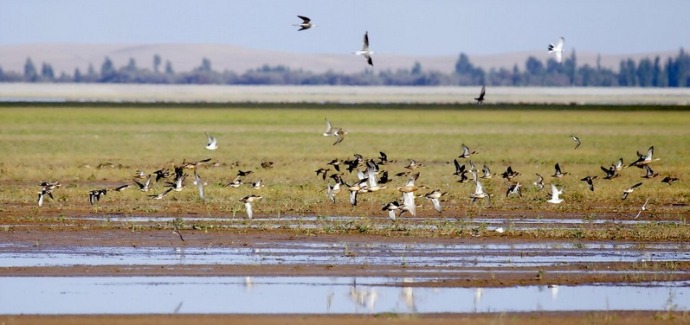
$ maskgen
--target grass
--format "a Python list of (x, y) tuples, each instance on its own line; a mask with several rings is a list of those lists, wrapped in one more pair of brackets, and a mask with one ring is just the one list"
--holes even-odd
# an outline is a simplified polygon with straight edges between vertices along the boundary
[[(388, 189), (377, 193), (362, 195), (358, 207), (348, 205), (346, 190), (340, 194), (336, 205), (331, 205), (323, 191), (325, 183), (313, 173), (333, 158), (348, 159), (356, 153), (373, 158), (382, 150), (395, 162), (381, 167), (393, 173), (403, 171), (408, 158), (424, 163), (418, 184), (448, 192), (442, 199), (446, 216), (462, 218), (504, 211), (548, 217), (565, 215), (588, 219), (633, 217), (647, 197), (651, 204), (642, 217), (685, 221), (689, 214), (690, 147), (690, 111), (660, 110), (645, 111), (593, 106), (586, 110), (536, 110), (498, 107), (453, 109), (448, 106), (380, 110), (376, 105), (331, 106), (283, 109), (255, 104), (230, 108), (189, 104), (166, 108), (132, 104), (100, 106), (78, 105), (4, 105), (0, 110), (0, 162), (2, 215), (33, 214), (40, 216), (50, 209), (69, 215), (72, 210), (81, 209), (95, 215), (186, 215), (242, 217), (245, 209), (239, 198), (254, 192), (265, 197), (255, 205), (255, 214), (272, 216), (333, 215), (386, 217), (380, 208), (385, 202), (400, 198), (394, 188), (403, 184), (404, 178), (394, 178)], [(208, 183), (206, 204), (200, 201), (190, 181), (187, 189), (159, 201), (150, 199), (147, 195), (161, 192), (163, 185), (157, 184), (149, 194), (132, 189), (120, 193), (108, 193), (97, 208), (88, 205), (87, 192), (93, 189), (130, 183), (136, 169), (148, 171), (208, 157), (225, 165), (201, 168), (199, 172)], [(499, 175), (508, 165), (521, 173), (517, 180), (524, 184), (523, 197), (505, 197), (506, 183), (497, 175), (483, 184), (493, 196), (494, 206), (470, 205), (468, 197), (473, 190), (472, 183), (457, 184), (452, 162), (458, 156), (462, 142), (477, 152), (471, 158), (479, 168), (486, 163)], [(603, 180), (599, 166), (607, 166), (622, 156), (626, 163), (636, 158), (635, 151), (645, 151), (651, 145), (655, 146), (655, 156), (663, 159), (651, 165), (661, 175), (651, 180), (642, 179), (643, 170), (628, 168), (615, 180)], [(48, 200), (42, 210), (35, 207), (36, 184), (48, 180), (59, 180), (65, 185), (56, 191), (56, 201)], [(567, 238), (612, 237), (608, 229), (582, 229), (582, 231), (548, 230), (526, 236), (562, 236)], [(245, 181), (262, 179), (267, 185), (264, 189), (254, 190), (247, 186), (235, 190), (221, 185), (232, 181), (238, 169), (255, 171)], [(332, 146), (333, 139), (322, 137), (326, 118), (351, 132), (341, 144)], [(565, 202), (559, 206), (546, 203), (550, 182), (563, 186)], [(213, 152), (205, 150), (205, 130), (219, 138), (219, 149)], [(667, 226), (668, 238), (687, 237), (687, 225), (673, 228)], [(645, 183), (625, 201), (620, 199), (623, 189), (639, 181)], [(532, 185), (536, 172), (546, 176), (547, 188), (538, 192)], [(418, 214), (429, 217), (438, 216), (421, 197)], [(579, 178), (598, 174), (594, 192), (590, 192)], [(656, 230), (627, 228), (635, 237), (648, 238)], [(557, 161), (568, 175), (561, 179), (549, 178)], [(365, 221), (352, 229), (359, 233), (375, 232)], [(659, 181), (667, 174), (682, 180), (670, 186)], [(584, 144), (575, 151), (571, 134), (579, 136)], [(274, 168), (262, 169), (260, 163), (274, 161)], [(113, 163), (117, 168), (95, 168), (101, 163)], [(357, 177), (346, 173), (343, 177), (348, 183)], [(444, 229), (447, 234), (458, 233), (457, 229)]]

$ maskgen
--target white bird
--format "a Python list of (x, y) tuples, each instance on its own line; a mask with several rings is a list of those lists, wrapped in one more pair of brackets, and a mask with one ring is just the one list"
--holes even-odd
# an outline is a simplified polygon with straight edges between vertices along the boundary
[(552, 184), (551, 187), (552, 191), (552, 195), (551, 199), (547, 201), (547, 202), (555, 204), (559, 204), (560, 203), (564, 201), (558, 196), (563, 193), (563, 192), (562, 188), (560, 191), (556, 186), (557, 185)]
[(649, 200), (649, 198), (647, 198), (643, 205), (640, 209), (636, 216), (633, 218), (636, 219), (640, 216), (643, 211), (647, 210), (647, 208), (646, 206)]
[(470, 202), (474, 203), (476, 200), (486, 198), (489, 202), (490, 206), (491, 204), (491, 198), (489, 194), (484, 190), (482, 185), (480, 181), (477, 178), (476, 173), (473, 173), (474, 177), (475, 185), (475, 192), (469, 197), (473, 200)]
[(204, 190), (204, 182), (200, 177), (195, 168), (194, 172), (195, 180), (194, 179), (194, 184), (197, 186), (201, 200), (204, 201), (205, 201)]
[(262, 198), (263, 197), (252, 194), (253, 195), (246, 196), (239, 200), (243, 202), (244, 202), (248, 219), (252, 219), (253, 218), (253, 214), (252, 203), (257, 200), (262, 199)]
[(374, 52), (369, 49), (369, 44), (368, 31), (366, 31), (364, 37), (362, 50), (358, 51), (355, 52), (356, 55), (361, 55), (367, 59), (367, 63), (372, 66), (373, 66), (373, 61), (371, 56)]
[(217, 148), (217, 139), (213, 136), (206, 132), (207, 139), (208, 143), (205, 148), (209, 150), (216, 150)]
[(431, 192), (426, 194), (425, 193), (425, 198), (430, 199), (433, 205), (434, 209), (438, 212), (442, 212), (442, 209), (440, 201), (441, 196), (442, 196), (446, 193), (439, 190), (435, 190)]
[(404, 187), (398, 187), (398, 191), (402, 192), (403, 204), (401, 208), (402, 212), (407, 211), (413, 216), (416, 216), (416, 212), (415, 197), (414, 192), (419, 189), (415, 184), (416, 179), (419, 177), (419, 173), (414, 173), (416, 174), (411, 175), (406, 183)]
[(392, 201), (394, 202), (390, 202), (383, 206), (382, 210), (384, 211), (388, 211), (388, 215), (391, 220), (395, 221), (396, 219), (396, 211), (400, 210), (400, 206), (398, 202), (396, 201)]
[(549, 44), (548, 48), (548, 52), (551, 53), (555, 53), (557, 63), (561, 63), (562, 59), (562, 54), (564, 50), (564, 37), (562, 37), (555, 43), (557, 44)]
[(303, 22), (299, 24), (293, 24), (293, 26), (298, 26), (301, 28), (297, 31), (300, 31), (312, 28), (313, 27), (317, 27), (317, 25), (312, 23), (311, 24), (311, 19), (305, 16), (300, 15), (296, 16), (301, 19), (302, 19)]

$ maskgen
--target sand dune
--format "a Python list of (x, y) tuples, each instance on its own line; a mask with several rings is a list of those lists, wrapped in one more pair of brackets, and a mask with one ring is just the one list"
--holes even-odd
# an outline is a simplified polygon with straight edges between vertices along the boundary
[[(22, 71), (27, 58), (30, 57), (39, 70), (42, 62), (50, 63), (58, 75), (62, 71), (71, 75), (77, 67), (84, 73), (90, 64), (98, 71), (105, 58), (109, 56), (117, 68), (126, 65), (130, 58), (134, 58), (139, 68), (153, 69), (153, 57), (156, 53), (161, 56), (164, 62), (169, 60), (176, 72), (189, 71), (200, 65), (203, 58), (209, 58), (215, 71), (229, 70), (239, 73), (265, 65), (284, 65), (294, 69), (300, 69), (319, 73), (329, 71), (350, 73), (363, 71), (367, 67), (361, 57), (357, 57), (349, 53), (327, 54), (303, 54), (252, 49), (228, 45), (174, 44), (50, 44), (0, 45), (0, 66), (5, 70)], [(375, 56), (375, 70), (410, 69), (415, 62), (419, 62), (425, 70), (448, 72), (453, 71), (458, 55), (436, 56), (411, 56), (382, 54)], [(479, 55), (468, 54), (472, 63), (486, 69), (504, 67), (510, 69), (516, 64), (522, 71), (526, 59), (531, 55), (543, 60), (549, 59), (545, 51), (536, 50), (531, 52)], [(676, 55), (678, 51), (669, 51), (660, 53), (650, 53), (601, 55), (601, 66), (617, 70), (621, 59), (630, 57), (637, 60), (658, 55), (664, 59)], [(578, 65), (588, 64), (596, 66), (597, 53), (577, 52)]]

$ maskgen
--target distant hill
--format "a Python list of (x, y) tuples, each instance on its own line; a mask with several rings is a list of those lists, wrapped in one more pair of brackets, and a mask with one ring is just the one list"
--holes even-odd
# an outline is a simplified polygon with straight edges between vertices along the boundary
[[(153, 69), (153, 57), (156, 53), (162, 57), (162, 70), (167, 60), (171, 62), (176, 72), (189, 71), (201, 65), (202, 58), (209, 58), (215, 71), (229, 70), (240, 73), (267, 64), (272, 66), (281, 65), (319, 73), (329, 71), (350, 73), (363, 71), (367, 66), (362, 58), (349, 53), (337, 54), (304, 54), (252, 49), (228, 45), (176, 44), (50, 44), (0, 45), (0, 66), (5, 70), (21, 72), (28, 56), (39, 69), (42, 62), (51, 64), (57, 74), (64, 72), (71, 75), (77, 67), (84, 73), (91, 63), (98, 72), (105, 57), (109, 57), (117, 68), (126, 65), (130, 58), (134, 58), (138, 67)], [(374, 56), (375, 70), (385, 70), (409, 69), (418, 61), (424, 70), (434, 70), (448, 73), (452, 71), (459, 54), (444, 56), (413, 56), (380, 54)], [(537, 51), (488, 55), (475, 55), (468, 53), (471, 63), (485, 69), (505, 67), (511, 69), (516, 63), (522, 71), (526, 60), (530, 55), (544, 61), (549, 57), (545, 51)], [(601, 65), (617, 71), (621, 60), (631, 58), (637, 61), (642, 58), (660, 56), (664, 61), (667, 57), (677, 55), (678, 50), (657, 53), (615, 54), (601, 54)], [(578, 67), (585, 64), (595, 66), (598, 54), (576, 51)]]

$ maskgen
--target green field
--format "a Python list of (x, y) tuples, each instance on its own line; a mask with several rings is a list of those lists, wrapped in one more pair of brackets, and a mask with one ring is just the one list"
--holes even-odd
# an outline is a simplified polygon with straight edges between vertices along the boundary
[[(222, 166), (200, 168), (199, 173), (208, 183), (206, 204), (200, 201), (190, 179), (185, 190), (160, 201), (152, 200), (146, 195), (161, 192), (163, 185), (159, 183), (147, 194), (131, 188), (127, 192), (110, 194), (101, 201), (98, 212), (130, 215), (180, 213), (201, 209), (210, 215), (242, 216), (244, 209), (238, 199), (253, 192), (265, 196), (254, 211), (258, 216), (299, 215), (340, 215), (385, 216), (380, 207), (385, 203), (400, 197), (395, 188), (405, 182), (405, 178), (395, 177), (384, 191), (364, 194), (358, 207), (349, 207), (346, 190), (342, 192), (336, 205), (331, 205), (323, 191), (327, 184), (313, 173), (333, 158), (350, 159), (355, 153), (374, 158), (383, 150), (395, 162), (381, 167), (392, 175), (402, 171), (410, 158), (422, 163), (418, 184), (448, 192), (443, 201), (449, 217), (467, 215), (467, 211), (526, 211), (573, 212), (588, 216), (604, 213), (633, 215), (648, 197), (651, 213), (673, 219), (688, 217), (690, 166), (690, 112), (663, 109), (629, 110), (624, 107), (588, 107), (575, 110), (559, 107), (530, 110), (530, 106), (520, 107), (434, 106), (395, 108), (367, 105), (316, 105), (281, 109), (276, 105), (179, 105), (169, 108), (164, 105), (114, 104), (17, 105), (5, 104), (0, 110), (0, 170), (2, 186), (0, 196), (5, 216), (24, 206), (39, 213), (35, 198), (41, 181), (58, 180), (65, 185), (56, 191), (57, 201), (47, 201), (43, 208), (58, 207), (67, 214), (72, 207), (92, 209), (87, 202), (88, 190), (130, 183), (136, 170), (141, 169), (149, 173), (159, 168), (210, 157)], [(458, 183), (452, 162), (459, 155), (462, 142), (478, 152), (470, 158), (479, 168), (486, 163), (497, 175), (483, 183), (494, 198), (493, 207), (469, 204), (469, 195), (475, 189), (472, 183)], [(636, 151), (644, 152), (653, 145), (660, 160), (650, 165), (660, 175), (651, 179), (642, 179), (643, 171), (634, 167), (623, 170), (619, 178), (604, 181), (600, 166), (608, 166), (622, 156), (627, 164), (636, 158)], [(523, 197), (505, 197), (506, 182), (499, 176), (509, 165), (522, 174), (516, 179), (524, 185)], [(263, 180), (267, 186), (259, 191), (246, 186), (236, 189), (222, 186), (232, 180), (238, 169), (255, 171), (244, 181)], [(333, 137), (322, 137), (326, 119), (350, 132), (344, 141), (333, 147)], [(551, 182), (564, 187), (564, 203), (556, 206), (546, 202)], [(205, 150), (205, 130), (218, 137), (219, 150)], [(624, 202), (620, 197), (624, 189), (641, 180), (645, 183)], [(570, 174), (561, 179), (551, 179), (556, 161)], [(587, 175), (598, 175), (593, 193), (579, 179)], [(535, 172), (545, 176), (547, 187), (541, 191), (534, 189)], [(421, 197), (419, 215), (438, 216)], [(681, 180), (670, 186), (659, 181), (668, 174)], [(582, 139), (581, 148), (574, 150), (573, 133)], [(104, 162), (122, 166), (114, 168), (96, 168)], [(274, 168), (264, 169), (259, 166), (266, 161), (274, 162)], [(342, 176), (348, 183), (356, 179), (356, 174)]]

